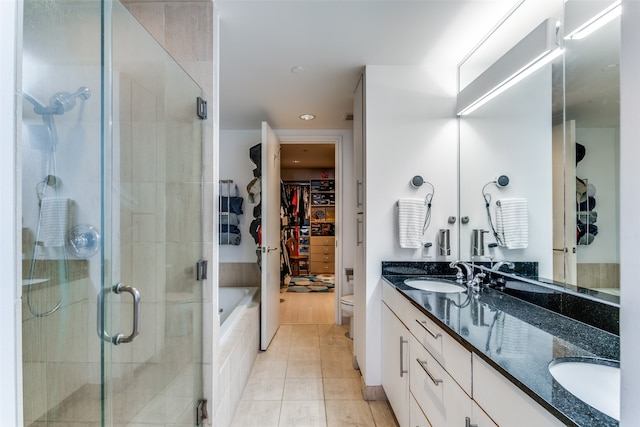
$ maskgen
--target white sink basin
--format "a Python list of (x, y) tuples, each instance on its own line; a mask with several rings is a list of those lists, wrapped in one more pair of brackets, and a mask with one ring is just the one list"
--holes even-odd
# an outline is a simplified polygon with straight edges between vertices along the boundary
[(460, 285), (450, 282), (434, 280), (420, 279), (405, 279), (404, 284), (411, 287), (415, 289), (432, 292), (447, 293), (458, 293), (466, 291), (466, 288)]
[(578, 358), (557, 358), (549, 364), (549, 372), (559, 384), (576, 397), (593, 407), (619, 421), (620, 411), (620, 371), (618, 362), (600, 359)]

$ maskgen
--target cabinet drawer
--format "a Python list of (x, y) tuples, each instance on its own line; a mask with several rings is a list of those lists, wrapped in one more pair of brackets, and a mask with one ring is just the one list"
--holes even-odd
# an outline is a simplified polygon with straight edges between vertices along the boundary
[(439, 326), (431, 319), (422, 313), (412, 305), (407, 313), (410, 317), (408, 325), (410, 330), (420, 344), (430, 352), (432, 357), (446, 370), (466, 393), (471, 397), (471, 379), (472, 375), (471, 368), (471, 352), (466, 349)]
[(317, 255), (320, 256), (325, 255), (329, 255), (334, 256), (335, 250), (334, 246), (324, 246), (312, 245), (314, 246), (310, 246), (311, 250), (311, 255), (313, 256)]
[(334, 246), (335, 242), (335, 238), (333, 237), (317, 236), (312, 236), (311, 239), (311, 245), (314, 246)]
[(317, 262), (312, 259), (311, 264), (311, 272), (320, 274), (325, 273), (334, 273), (334, 263), (332, 262)]
[(480, 408), (476, 402), (472, 402), (472, 415), (470, 424), (479, 427), (498, 427), (488, 415)]
[(417, 308), (400, 292), (394, 287), (383, 281), (383, 299), (411, 332), (422, 346), (429, 350), (434, 358), (443, 366), (469, 396), (471, 396), (471, 352), (466, 349), (439, 326)]
[(428, 420), (413, 396), (410, 393), (409, 424), (410, 427), (432, 427)]
[(540, 427), (538, 426), (558, 427), (564, 424), (487, 363), (475, 354), (473, 360), (473, 382), (474, 386), (473, 397), (479, 406), (500, 426)]
[(472, 401), (468, 396), (445, 370), (417, 340), (412, 335), (410, 345), (410, 390), (419, 405), (431, 424), (438, 427), (443, 426), (457, 427), (464, 426), (466, 418), (471, 416)]

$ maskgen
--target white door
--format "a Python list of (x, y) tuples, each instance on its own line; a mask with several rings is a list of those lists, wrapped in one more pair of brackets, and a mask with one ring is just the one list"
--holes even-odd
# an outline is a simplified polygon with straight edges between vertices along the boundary
[(553, 169), (553, 281), (576, 285), (577, 280), (576, 223), (576, 195), (575, 148), (576, 141), (575, 132), (575, 121), (567, 121), (564, 130), (562, 125), (558, 125), (553, 128), (553, 148), (552, 153)]
[(280, 255), (281, 251), (280, 222), (280, 142), (273, 131), (266, 122), (262, 122), (262, 140), (261, 161), (262, 173), (261, 206), (262, 210), (261, 233), (262, 238), (261, 281), (261, 349), (266, 351), (279, 326), (280, 290)]

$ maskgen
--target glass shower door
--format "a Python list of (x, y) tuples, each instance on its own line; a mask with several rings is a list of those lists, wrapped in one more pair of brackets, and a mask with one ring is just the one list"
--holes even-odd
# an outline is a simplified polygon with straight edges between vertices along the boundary
[[(130, 343), (113, 346), (108, 353), (112, 361), (105, 363), (106, 383), (105, 396), (109, 398), (113, 424), (132, 424), (191, 426), (196, 424), (196, 406), (202, 394), (202, 282), (197, 280), (197, 263), (202, 257), (202, 122), (196, 115), (196, 101), (202, 91), (178, 65), (119, 3), (112, 3), (112, 51), (111, 76), (105, 80), (105, 92), (112, 92), (111, 141), (112, 167), (104, 168), (112, 174), (105, 177), (107, 196), (104, 201), (106, 226), (111, 237), (110, 277), (105, 277), (106, 288), (122, 283), (136, 288), (140, 295), (139, 312), (139, 335)], [(106, 327), (109, 337), (118, 332), (128, 336), (134, 332), (135, 316), (130, 295), (107, 292), (105, 296)]]
[(196, 263), (202, 256), (202, 123), (196, 116), (196, 99), (202, 91), (118, 1), (25, 0), (21, 86), (22, 104), (20, 155), (21, 166), (23, 277), (22, 283), (23, 407), (25, 426), (66, 425), (106, 426), (143, 425), (195, 426), (196, 406), (202, 395), (202, 282), (196, 279)]

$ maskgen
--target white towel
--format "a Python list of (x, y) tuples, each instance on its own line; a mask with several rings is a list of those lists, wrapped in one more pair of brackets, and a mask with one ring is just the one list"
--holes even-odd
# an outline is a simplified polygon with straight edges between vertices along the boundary
[(410, 198), (398, 199), (398, 211), (399, 241), (401, 248), (420, 248), (422, 244), (423, 227), (425, 219), (425, 204), (424, 199)]
[(65, 245), (65, 235), (67, 228), (69, 199), (65, 198), (46, 197), (41, 200), (40, 215), (40, 227), (38, 239), (46, 247), (61, 247)]
[(496, 229), (502, 247), (509, 249), (522, 249), (528, 247), (528, 207), (527, 200), (523, 198), (507, 198), (496, 201)]

